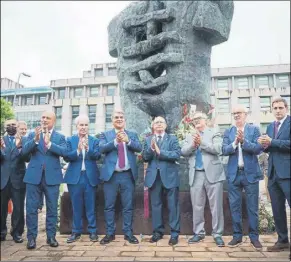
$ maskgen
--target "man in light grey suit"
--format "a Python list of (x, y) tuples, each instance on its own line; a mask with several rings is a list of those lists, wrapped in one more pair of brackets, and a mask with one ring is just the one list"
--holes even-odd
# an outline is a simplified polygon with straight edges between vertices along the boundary
[(204, 222), (204, 210), (206, 201), (206, 197), (208, 197), (210, 207), (212, 216), (212, 235), (217, 246), (221, 247), (225, 245), (222, 239), (222, 235), (224, 227), (223, 206), (223, 182), (225, 178), (224, 168), (218, 156), (221, 154), (222, 138), (220, 134), (215, 132), (212, 128), (207, 127), (206, 121), (207, 117), (204, 113), (196, 112), (193, 117), (193, 123), (197, 132), (194, 134), (189, 134), (187, 135), (181, 150), (183, 156), (189, 157), (189, 179), (191, 199), (193, 210), (193, 228), (194, 236), (188, 240), (189, 243), (197, 243), (201, 241), (205, 238)]

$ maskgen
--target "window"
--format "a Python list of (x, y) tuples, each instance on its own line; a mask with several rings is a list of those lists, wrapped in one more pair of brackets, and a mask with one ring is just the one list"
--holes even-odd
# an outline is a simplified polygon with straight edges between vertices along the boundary
[(106, 104), (105, 107), (105, 130), (108, 130), (112, 128), (112, 121), (111, 116), (113, 112), (113, 108), (114, 104)]
[(46, 104), (46, 94), (42, 95), (38, 95), (34, 98), (36, 99), (35, 104), (38, 105), (42, 105)]
[(61, 88), (59, 89), (58, 90), (58, 99), (65, 99), (65, 95), (66, 89), (65, 88)]
[(7, 102), (10, 102), (13, 107), (13, 103), (14, 97), (13, 96), (8, 96), (7, 98)]
[(22, 101), (22, 106), (31, 105), (32, 105), (32, 96), (22, 96), (21, 103)]
[(114, 96), (115, 95), (116, 85), (108, 85), (107, 88), (107, 96)]
[(25, 121), (27, 124), (28, 133), (38, 126), (40, 126), (40, 122), (41, 116), (43, 112), (44, 111), (32, 111), (28, 112), (20, 112), (16, 113), (16, 119), (18, 120)]
[(268, 76), (259, 76), (256, 78), (257, 82), (257, 86), (260, 88), (267, 88), (269, 87), (269, 83)]
[(219, 132), (223, 134), (224, 134), (225, 130), (227, 129), (232, 125), (228, 124), (220, 124), (218, 125), (219, 127)]
[(289, 75), (285, 74), (287, 75), (280, 75), (278, 76), (279, 86), (282, 87), (288, 87), (289, 85)]
[(271, 111), (271, 98), (269, 97), (260, 97), (260, 103), (261, 111)]
[(96, 117), (97, 105), (89, 105), (88, 108), (89, 124), (89, 134), (94, 135), (95, 133), (95, 125)]
[(75, 88), (74, 89), (74, 98), (79, 98), (83, 96), (83, 88), (81, 87), (77, 87)]
[(55, 107), (56, 120), (55, 127), (56, 131), (60, 131), (62, 126), (61, 127), (62, 113), (62, 107)]
[(262, 123), (261, 122), (260, 127), (261, 134), (266, 133), (267, 126), (271, 123)]
[(217, 88), (220, 89), (226, 89), (227, 91), (228, 87), (228, 79), (227, 78), (225, 79), (218, 79), (217, 82)]
[(94, 76), (97, 77), (103, 76), (103, 68), (98, 68), (94, 69)]
[(218, 113), (224, 113), (229, 112), (229, 100), (228, 98), (224, 98), (222, 99), (218, 99)]
[(250, 98), (248, 97), (244, 97), (242, 98), (238, 98), (238, 103), (245, 106), (246, 108), (250, 109)]
[(246, 77), (239, 77), (241, 78), (237, 78), (237, 88), (240, 89), (248, 89), (249, 87), (248, 82), (248, 78)]
[(72, 106), (72, 117), (71, 132), (72, 134), (76, 132), (76, 126), (74, 120), (75, 122), (76, 117), (80, 116), (79, 115), (79, 106)]
[(98, 97), (99, 95), (99, 87), (95, 86), (91, 86), (93, 87), (90, 87), (90, 97)]
[(284, 95), (280, 96), (286, 100), (288, 105), (288, 109), (290, 110), (290, 96), (282, 96)]
[(116, 76), (117, 74), (117, 69), (112, 67), (113, 68), (108, 68), (108, 75), (111, 76)]
[(15, 104), (17, 107), (19, 103), (19, 96), (16, 96), (15, 98), (15, 102), (13, 98), (13, 104), (14, 102), (13, 106)]

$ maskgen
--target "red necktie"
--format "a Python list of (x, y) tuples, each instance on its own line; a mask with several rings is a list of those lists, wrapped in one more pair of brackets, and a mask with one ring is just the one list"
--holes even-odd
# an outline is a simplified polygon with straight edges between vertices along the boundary
[(119, 142), (121, 143), (118, 143), (118, 154), (119, 166), (121, 169), (125, 167), (125, 157), (124, 150), (124, 146), (123, 142)]

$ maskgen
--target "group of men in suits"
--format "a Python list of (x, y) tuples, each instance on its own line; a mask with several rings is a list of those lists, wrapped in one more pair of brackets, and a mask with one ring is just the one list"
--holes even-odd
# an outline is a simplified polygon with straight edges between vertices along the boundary
[[(38, 217), (37, 211), (44, 192), (47, 208), (46, 221), (47, 243), (53, 247), (59, 246), (56, 239), (57, 209), (60, 183), (67, 182), (73, 208), (73, 223), (71, 236), (67, 239), (67, 243), (72, 243), (80, 238), (82, 231), (82, 218), (84, 206), (88, 224), (89, 237), (91, 241), (98, 241), (96, 218), (96, 189), (102, 180), (104, 189), (106, 234), (99, 244), (107, 244), (115, 239), (115, 204), (118, 191), (121, 195), (124, 239), (133, 244), (139, 244), (138, 239), (132, 234), (134, 189), (138, 174), (136, 154), (142, 151), (143, 160), (148, 162), (145, 179), (145, 186), (149, 188), (152, 213), (153, 234), (149, 242), (156, 242), (163, 238), (165, 228), (162, 213), (162, 194), (166, 194), (169, 213), (169, 223), (171, 234), (169, 245), (177, 245), (180, 231), (179, 190), (179, 171), (178, 161), (181, 155), (189, 157), (189, 180), (191, 200), (193, 209), (193, 234), (188, 243), (197, 243), (205, 238), (204, 219), (204, 210), (207, 197), (212, 215), (212, 233), (215, 243), (220, 247), (225, 246), (222, 236), (224, 227), (223, 206), (223, 181), (227, 179), (229, 200), (233, 229), (233, 238), (227, 245), (234, 248), (242, 243), (242, 212), (241, 205), (243, 188), (246, 195), (250, 239), (253, 247), (259, 250), (262, 246), (259, 240), (258, 225), (259, 181), (262, 177), (257, 157), (262, 151), (269, 152), (268, 183), (278, 240), (274, 246), (268, 247), (268, 251), (278, 251), (289, 248), (289, 244), (285, 205), (286, 199), (290, 207), (290, 118), (287, 103), (284, 99), (279, 98), (272, 101), (272, 107), (276, 121), (268, 126), (266, 134), (261, 135), (258, 127), (247, 123), (247, 109), (241, 106), (235, 106), (232, 111), (235, 124), (224, 132), (223, 137), (212, 128), (207, 127), (207, 115), (197, 111), (192, 119), (196, 132), (192, 134), (188, 134), (180, 147), (177, 137), (166, 133), (166, 120), (160, 116), (154, 118), (152, 124), (153, 134), (146, 138), (143, 148), (136, 133), (126, 130), (124, 111), (116, 109), (112, 115), (113, 129), (102, 133), (99, 138), (88, 135), (89, 120), (87, 115), (81, 115), (75, 119), (78, 134), (67, 138), (54, 130), (55, 116), (54, 112), (44, 112), (41, 119), (41, 127), (37, 127), (27, 138), (16, 135), (16, 120), (5, 122), (8, 135), (1, 139), (1, 175), (1, 203), (1, 241), (5, 240), (6, 234), (7, 201), (11, 198), (15, 207), (15, 213), (12, 217), (12, 235), (15, 242), (23, 242), (21, 236), (24, 229), (24, 196), (26, 183), (26, 214), (28, 250), (36, 247)], [(64, 179), (61, 172), (60, 155), (69, 163)], [(226, 173), (220, 160), (221, 155), (229, 157)], [(99, 172), (96, 162), (100, 157), (104, 154), (103, 166)], [(26, 172), (24, 162), (30, 160)]]

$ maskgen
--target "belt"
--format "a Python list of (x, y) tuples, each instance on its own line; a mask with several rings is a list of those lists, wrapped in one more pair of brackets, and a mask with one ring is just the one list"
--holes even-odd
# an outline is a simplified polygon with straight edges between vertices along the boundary
[(116, 170), (113, 172), (118, 173), (127, 172), (131, 170), (132, 169), (126, 169), (128, 170), (116, 171)]
[(238, 171), (239, 170), (243, 171), (244, 169), (243, 165), (242, 167), (238, 167)]
[(205, 172), (205, 169), (195, 169), (195, 171)]

